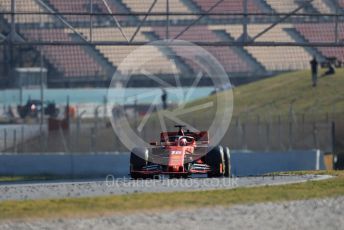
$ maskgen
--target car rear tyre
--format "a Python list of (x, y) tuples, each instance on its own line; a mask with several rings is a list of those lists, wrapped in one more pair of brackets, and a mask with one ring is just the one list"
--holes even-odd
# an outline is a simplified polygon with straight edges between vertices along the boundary
[(224, 150), (224, 176), (227, 177), (231, 177), (231, 170), (230, 153), (230, 149), (227, 147), (225, 147)]
[(210, 167), (211, 171), (207, 173), (208, 177), (222, 177), (224, 174), (224, 151), (222, 146), (216, 146), (207, 153), (206, 156), (205, 160), (206, 162)]
[(146, 177), (145, 175), (135, 172), (131, 172), (133, 171), (137, 171), (142, 170), (142, 167), (146, 166), (148, 163), (149, 152), (148, 149), (144, 148), (134, 148), (131, 153), (130, 156), (130, 174), (133, 179), (145, 179)]

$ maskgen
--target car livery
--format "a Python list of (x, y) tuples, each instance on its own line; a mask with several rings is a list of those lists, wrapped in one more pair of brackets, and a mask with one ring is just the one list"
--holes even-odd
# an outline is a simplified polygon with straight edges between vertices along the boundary
[(162, 132), (160, 135), (160, 142), (151, 142), (152, 148), (135, 148), (131, 151), (130, 160), (130, 174), (133, 179), (141, 179), (154, 178), (157, 176), (165, 174), (170, 176), (170, 178), (185, 178), (190, 176), (193, 174), (205, 174), (209, 177), (230, 177), (230, 153), (228, 147), (217, 146), (213, 147), (209, 145), (208, 131), (192, 132), (188, 130), (184, 131), (184, 126), (176, 125), (179, 131), (169, 132)]

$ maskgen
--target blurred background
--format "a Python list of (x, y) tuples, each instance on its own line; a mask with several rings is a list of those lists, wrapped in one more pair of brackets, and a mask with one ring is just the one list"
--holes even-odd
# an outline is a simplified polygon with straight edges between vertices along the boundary
[[(234, 109), (231, 125), (221, 143), (235, 150), (258, 152), (286, 152), (319, 150), (325, 156), (328, 168), (343, 167), (344, 137), (344, 72), (342, 68), (344, 57), (344, 1), (339, 0), (157, 0), (0, 0), (0, 151), (5, 155), (65, 153), (80, 154), (96, 153), (127, 152), (112, 129), (110, 119), (120, 106), (124, 106), (126, 115), (135, 127), (142, 120), (153, 101), (139, 96), (154, 89), (159, 97), (166, 93), (166, 109), (172, 110), (185, 103), (190, 106), (228, 96), (229, 91), (234, 94)], [(170, 85), (161, 90), (162, 85), (138, 72), (132, 71), (130, 81), (124, 86), (118, 87), (109, 101), (107, 90), (114, 75), (124, 58), (139, 46), (161, 39), (177, 39), (189, 41), (201, 46), (213, 55), (225, 69), (232, 84), (228, 86), (214, 87), (208, 76), (204, 76), (197, 85), (193, 85), (198, 69), (193, 63), (177, 55), (179, 50), (166, 50), (152, 45), (147, 51), (147, 56), (154, 54), (159, 58), (148, 64), (150, 73)], [(214, 112), (210, 110), (186, 115), (182, 119), (200, 129), (207, 129)], [(159, 121), (153, 117), (139, 134), (146, 141), (158, 139), (161, 129)], [(312, 80), (311, 59), (317, 60), (316, 86)], [(191, 88), (194, 93), (186, 100), (181, 100), (175, 95), (187, 93)], [(171, 64), (168, 53), (175, 53), (174, 68), (165, 68)], [(180, 79), (180, 86), (174, 81), (177, 74)], [(173, 127), (174, 123), (170, 122), (167, 127)], [(121, 96), (124, 89), (127, 96)], [(163, 99), (157, 103), (164, 104)]]

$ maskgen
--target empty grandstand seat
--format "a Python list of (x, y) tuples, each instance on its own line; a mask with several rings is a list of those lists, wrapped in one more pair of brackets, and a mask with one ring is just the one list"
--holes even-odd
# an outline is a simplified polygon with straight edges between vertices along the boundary
[[(308, 67), (311, 56), (304, 48), (300, 47), (257, 47), (249, 46), (244, 48), (248, 52), (259, 62), (268, 70), (272, 71), (293, 70), (304, 69)], [(273, 42), (295, 42), (287, 33), (284, 29), (294, 27), (290, 24), (279, 24), (264, 34), (260, 37), (255, 40), (258, 42), (264, 42), (268, 41)], [(235, 39), (237, 39), (242, 35), (243, 31), (243, 27), (239, 25), (217, 25), (213, 26), (209, 26), (210, 29), (215, 30), (225, 30), (228, 34)], [(248, 36), (253, 37), (262, 31), (271, 24), (248, 24)]]
[[(249, 63), (235, 52), (232, 48), (228, 47), (204, 47), (207, 51), (211, 53), (216, 58), (224, 68), (226, 72), (238, 73), (249, 72), (253, 70)], [(205, 26), (193, 26), (186, 32), (181, 36), (177, 39), (189, 41), (210, 41), (214, 42), (217, 41), (221, 41), (219, 37)], [(154, 30), (160, 38), (164, 38), (165, 34), (165, 27), (153, 27)], [(171, 38), (175, 36), (185, 27), (175, 27), (170, 27), (170, 32)], [(199, 66), (195, 66), (195, 63), (192, 63), (189, 59), (184, 61), (195, 70), (199, 69)], [(182, 49), (177, 49), (177, 55), (182, 56)]]
[[(123, 0), (123, 3), (127, 5), (127, 6), (131, 11), (132, 12), (148, 12), (149, 9), (154, 1), (155, 0), (139, 0), (141, 1), (133, 0)], [(169, 2), (169, 6), (170, 12), (175, 13), (191, 13), (192, 11), (191, 12), (185, 4), (180, 0), (170, 0)], [(166, 0), (158, 0), (153, 9), (152, 10), (153, 13), (159, 12), (160, 13), (166, 12)], [(189, 15), (181, 16), (170, 16), (171, 21), (172, 20), (177, 20), (192, 19), (196, 17), (197, 16)], [(149, 20), (165, 20), (167, 16), (150, 16), (146, 19)], [(144, 16), (140, 16), (141, 20)]]
[[(15, 6), (16, 12), (47, 12), (34, 0), (16, 0), (15, 2)], [(52, 17), (48, 15), (35, 15), (31, 14), (33, 15), (16, 15), (15, 17), (16, 23), (33, 23), (48, 22), (52, 22), (54, 21), (53, 17)], [(3, 12), (11, 12), (11, 0), (0, 0), (0, 10)], [(11, 18), (11, 14), (7, 14), (4, 16), (7, 21), (10, 22)]]
[[(243, 13), (244, 11), (243, 0), (231, 0), (229, 1), (223, 1), (212, 10), (211, 13)], [(199, 6), (203, 11), (207, 11), (208, 10), (215, 5), (218, 1), (219, 0), (192, 0), (195, 4)], [(259, 13), (264, 11), (260, 7), (255, 0), (247, 0), (247, 9), (249, 13)], [(226, 16), (211, 16), (211, 18), (223, 18)]]
[[(293, 11), (298, 8), (301, 4), (300, 4), (295, 0), (282, 0), (284, 1), (278, 0), (265, 0), (267, 4), (269, 4), (276, 12), (283, 13), (288, 13)], [(312, 5), (315, 9), (321, 13), (331, 13), (332, 11), (330, 7), (325, 0), (314, 0), (312, 3)], [(299, 13), (305, 12), (305, 10), (303, 9), (298, 12)]]
[(313, 7), (318, 11), (321, 13), (334, 13), (330, 7), (327, 3), (326, 0), (314, 0), (312, 3)]
[(338, 5), (342, 8), (344, 8), (344, 0), (338, 0)]
[[(282, 13), (288, 13), (293, 11), (300, 6), (294, 1), (296, 0), (282, 0), (284, 1), (278, 0), (265, 0), (267, 4), (269, 4), (272, 8), (273, 9), (277, 12)], [(302, 9), (301, 11), (298, 12), (302, 12)]]
[[(159, 73), (172, 74), (179, 73), (178, 67), (165, 56), (164, 53), (154, 46), (150, 46), (146, 45), (141, 52), (137, 53), (136, 61), (135, 66), (142, 65), (142, 69), (132, 69), (132, 74), (140, 74), (143, 70), (155, 74), (161, 74)], [(95, 46), (115, 67), (119, 67), (121, 64), (121, 68), (130, 69), (130, 66), (134, 63), (127, 63), (123, 62), (128, 55), (133, 52), (140, 47), (133, 46)], [(92, 37), (93, 41), (125, 41), (118, 29), (114, 28), (94, 28)], [(143, 33), (146, 32), (150, 32), (151, 28), (147, 27), (143, 27), (140, 31), (136, 36), (134, 41), (139, 41), (150, 42)], [(126, 27), (122, 30), (129, 38), (135, 33), (136, 27)], [(79, 29), (78, 31), (88, 37), (90, 36), (88, 29)], [(154, 57), (154, 61), (147, 63), (148, 57)]]
[[(48, 1), (53, 7), (53, 8), (59, 12), (72, 13), (90, 13), (91, 11), (90, 1), (88, 0), (48, 0)], [(93, 8), (93, 13), (109, 13), (103, 1), (101, 0), (92, 0)], [(82, 21), (90, 21), (90, 16), (86, 15), (65, 15), (64, 17), (68, 20), (73, 22)], [(106, 0), (108, 1), (106, 1), (112, 12), (113, 13), (123, 13), (114, 5), (112, 1), (111, 1)], [(119, 20), (126, 20), (127, 16), (117, 16), (115, 17)], [(101, 19), (99, 18), (104, 18), (104, 16), (93, 16), (93, 20), (96, 21)]]
[[(295, 27), (305, 38), (306, 39), (311, 42), (334, 42), (335, 40), (335, 23), (308, 23), (306, 24), (295, 24)], [(344, 60), (344, 48), (340, 47), (319, 47), (317, 48), (324, 56), (329, 57), (336, 57), (339, 61), (343, 62)], [(338, 40), (343, 40), (344, 38), (344, 26), (341, 22), (338, 26)]]
[[(104, 76), (105, 73), (101, 65), (81, 46), (42, 46), (37, 49), (43, 53), (44, 57), (61, 73), (66, 77), (95, 77)], [(24, 29), (20, 31), (26, 39), (30, 41), (36, 41), (40, 40), (48, 42), (57, 41), (67, 41), (71, 42), (72, 40), (68, 33), (65, 29), (39, 29), (41, 30), (33, 29)]]

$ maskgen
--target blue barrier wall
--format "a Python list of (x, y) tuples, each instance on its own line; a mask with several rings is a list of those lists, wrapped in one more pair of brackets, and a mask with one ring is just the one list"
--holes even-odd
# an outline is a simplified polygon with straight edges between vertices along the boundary
[(120, 177), (128, 175), (129, 171), (129, 154), (125, 153), (115, 154), (99, 153), (101, 154), (46, 154), (42, 155), (36, 154), (14, 155), (0, 155), (0, 175), (43, 175), (70, 176), (102, 176), (110, 174)]
[[(71, 176), (102, 176), (112, 174), (117, 177), (127, 176), (129, 172), (129, 153), (99, 153), (97, 154), (43, 154), (8, 155), (4, 154), (0, 155), (0, 175), (15, 175), (19, 176), (40, 175)], [(236, 176), (245, 176), (258, 175), (273, 172), (301, 170), (307, 170), (324, 169), (323, 155), (315, 150), (310, 151), (269, 152), (255, 152), (231, 151), (232, 174)]]
[(238, 176), (244, 176), (259, 175), (274, 172), (292, 171), (324, 169), (325, 168), (323, 159), (323, 155), (320, 151), (315, 150), (311, 151), (299, 151), (277, 152), (247, 152), (233, 151), (231, 154), (231, 159), (232, 167), (231, 171), (233, 175)]

